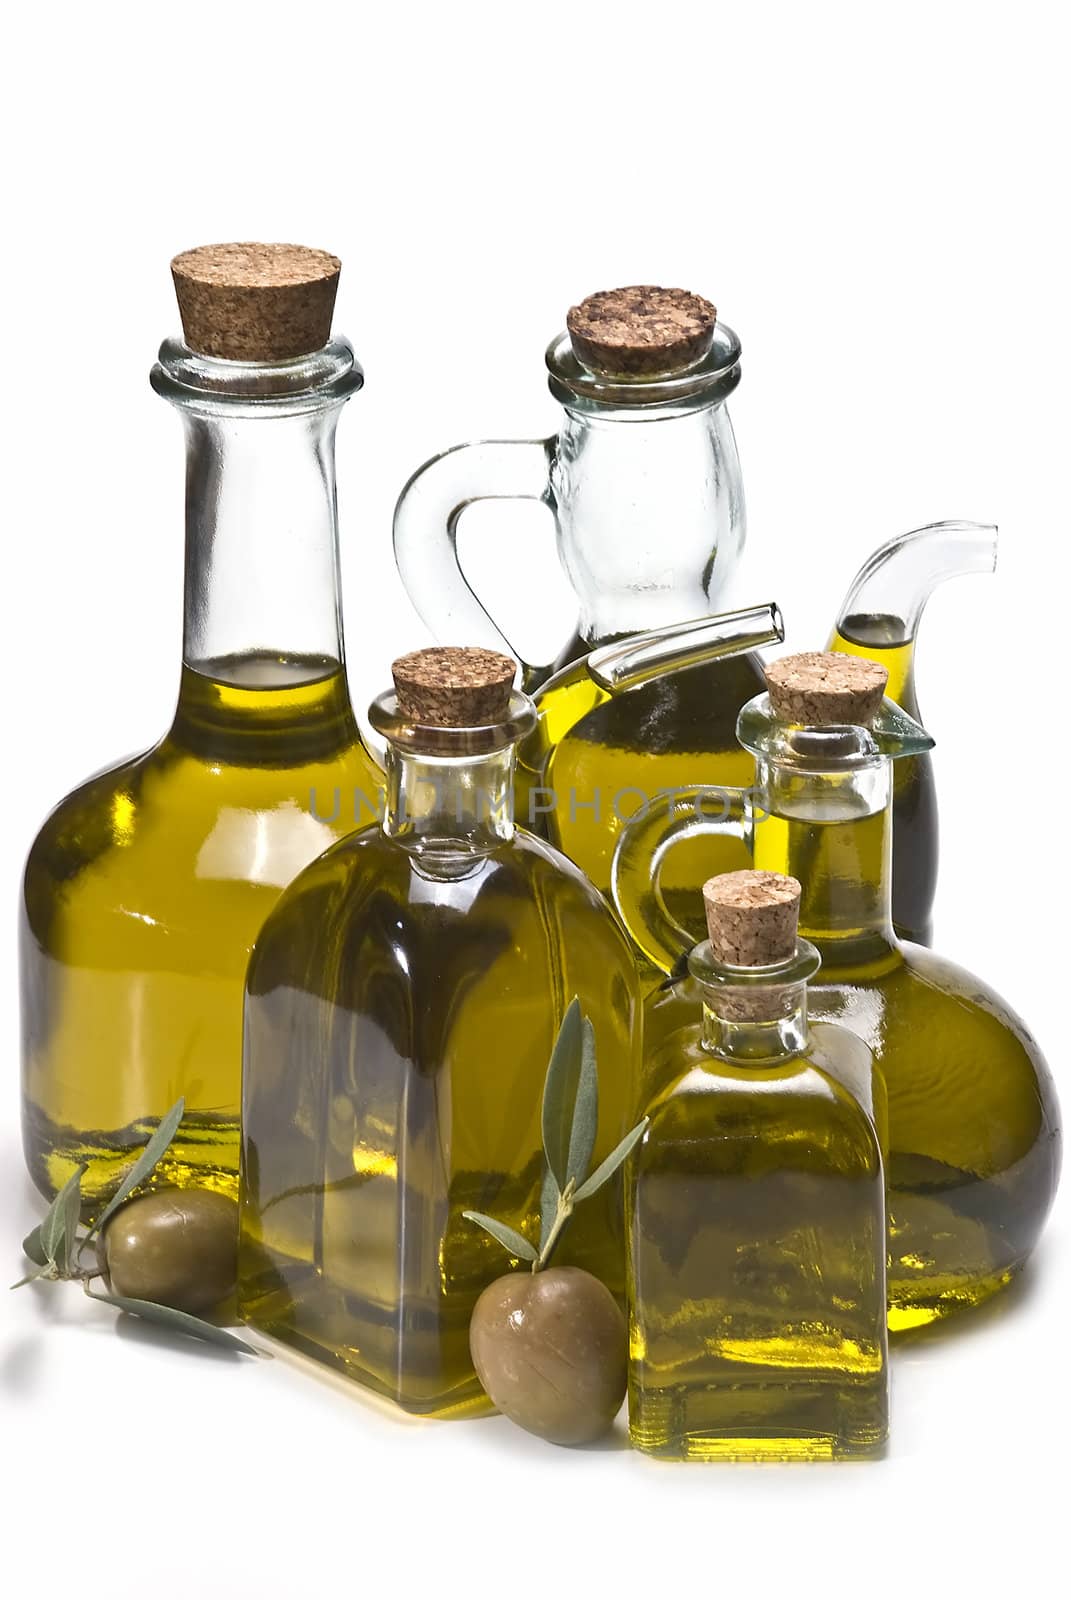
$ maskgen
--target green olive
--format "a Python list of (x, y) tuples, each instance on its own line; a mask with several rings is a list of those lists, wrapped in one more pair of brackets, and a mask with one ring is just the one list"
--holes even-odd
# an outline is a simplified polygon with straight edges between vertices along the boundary
[(190, 1189), (163, 1189), (133, 1200), (121, 1207), (107, 1223), (103, 1233), (101, 1263), (116, 1294), (155, 1302), (195, 1314), (215, 1307), (235, 1288), (239, 1209), (233, 1199), (213, 1191)]
[(624, 1318), (614, 1298), (600, 1281), (579, 1268), (561, 1267), (534, 1273), (519, 1271), (496, 1280), (479, 1297), (470, 1322), (470, 1349), (479, 1380), (496, 1406), (517, 1425), (553, 1443), (572, 1445), (589, 1442), (607, 1432), (618, 1412), (626, 1390), (627, 1336)]

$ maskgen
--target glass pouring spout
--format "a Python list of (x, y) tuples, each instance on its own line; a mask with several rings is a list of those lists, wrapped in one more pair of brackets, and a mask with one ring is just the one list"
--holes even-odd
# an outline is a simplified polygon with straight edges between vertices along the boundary
[(850, 585), (837, 618), (835, 636), (860, 646), (873, 646), (884, 649), (905, 647), (914, 643), (922, 613), (935, 587), (949, 579), (973, 573), (991, 573), (996, 567), (998, 527), (965, 521), (947, 521), (922, 527), (891, 540), (874, 551), (863, 564)]
[[(964, 521), (947, 521), (918, 528), (877, 548), (861, 567), (849, 587), (828, 646), (831, 651), (867, 657), (881, 662), (889, 672), (887, 695), (916, 720), (920, 715), (915, 683), (914, 654), (917, 629), (926, 604), (935, 587), (945, 580), (975, 572), (993, 572), (996, 563), (997, 527)], [(938, 808), (931, 760), (926, 754), (897, 763), (894, 796), (893, 913), (896, 930), (903, 939), (926, 945), (932, 943), (932, 911), (938, 871)]]
[[(549, 823), (552, 843), (562, 842), (561, 818), (581, 813), (593, 819), (589, 829), (595, 841), (590, 858), (579, 863), (600, 889), (607, 890), (614, 845), (623, 822), (624, 796), (638, 797), (676, 781), (675, 769), (650, 771), (643, 748), (612, 750), (620, 764), (606, 773), (601, 765), (584, 766), (590, 752), (603, 748), (583, 738), (604, 711), (611, 716), (636, 704), (647, 717), (652, 693), (657, 708), (706, 666), (735, 657), (740, 663), (765, 646), (783, 642), (784, 628), (779, 607), (772, 602), (635, 634), (601, 646), (555, 674), (536, 695), (537, 727), (520, 747), (517, 779), (519, 820), (538, 832)], [(688, 746), (674, 759), (682, 765), (681, 781), (717, 783), (727, 776), (703, 745), (702, 728), (685, 727)], [(649, 743), (652, 736), (646, 719), (639, 730)], [(708, 717), (718, 708), (702, 696)], [(571, 858), (581, 853), (570, 835)], [(578, 750), (582, 755), (568, 764), (568, 758)]]
[(640, 634), (593, 650), (586, 658), (587, 673), (594, 683), (611, 694), (630, 691), (672, 672), (683, 671), (711, 660), (743, 654), (784, 640), (784, 627), (778, 605), (771, 603), (705, 617)]
[[(716, 660), (743, 655), (784, 640), (784, 625), (778, 604), (770, 603), (702, 617), (632, 635), (597, 648), (545, 684), (535, 700), (541, 727), (549, 745), (557, 744), (586, 714), (614, 698), (673, 674)], [(581, 681), (572, 685), (568, 699), (563, 700), (551, 693), (559, 679), (581, 677)]]

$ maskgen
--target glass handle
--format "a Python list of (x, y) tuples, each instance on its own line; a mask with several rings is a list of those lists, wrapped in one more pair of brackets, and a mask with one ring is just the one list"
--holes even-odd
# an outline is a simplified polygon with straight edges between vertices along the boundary
[(408, 595), (418, 614), (438, 640), (447, 643), (483, 646), (512, 655), (522, 663), (526, 683), (548, 669), (525, 662), (495, 622), (467, 580), (457, 554), (457, 527), (462, 512), (475, 501), (490, 499), (533, 499), (552, 507), (551, 474), (556, 438), (539, 441), (484, 441), (457, 446), (429, 460), (413, 474), (400, 495), (394, 514), (394, 544), (397, 566)]
[(625, 929), (647, 959), (668, 975), (696, 942), (694, 934), (678, 922), (667, 906), (660, 883), (667, 855), (678, 844), (701, 836), (726, 835), (741, 839), (751, 849), (753, 818), (751, 794), (745, 789), (696, 785), (660, 792), (626, 823), (618, 839), (611, 867), (611, 896)]

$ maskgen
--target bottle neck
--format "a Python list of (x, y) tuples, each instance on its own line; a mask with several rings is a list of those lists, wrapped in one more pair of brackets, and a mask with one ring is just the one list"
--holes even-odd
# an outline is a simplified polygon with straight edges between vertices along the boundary
[(735, 1015), (731, 1001), (732, 991), (714, 991), (701, 985), (703, 1001), (702, 1040), (703, 1048), (721, 1059), (752, 1065), (769, 1065), (804, 1053), (808, 1045), (806, 983), (790, 985), (781, 992), (780, 1014), (775, 1017), (759, 1018)]
[(611, 408), (566, 412), (554, 459), (553, 488), (561, 560), (580, 602), (579, 634), (588, 647), (628, 633), (663, 627), (709, 613), (731, 577), (744, 542), (744, 506), (740, 469), (732, 427), (723, 403), (679, 411), (651, 412)]
[(895, 948), (891, 901), (892, 825), (892, 764), (882, 756), (863, 768), (811, 773), (759, 758), (756, 775), (757, 808), (753, 832), (755, 868), (795, 876), (802, 885), (799, 924), (801, 935), (818, 946), (825, 968), (878, 961)]
[(437, 862), (449, 871), (508, 842), (514, 835), (514, 771), (517, 747), (513, 744), (482, 755), (431, 755), (387, 743), (384, 832), (418, 855), (433, 871)]
[(184, 658), (186, 666), (217, 681), (248, 683), (252, 673), (264, 687), (325, 677), (343, 661), (338, 571), (334, 443), (338, 406), (296, 416), (206, 416), (188, 413), (184, 418), (187, 445)]
[(184, 662), (187, 670), (217, 682), (259, 689), (282, 689), (327, 678), (340, 670), (342, 660), (334, 455), (335, 430), (341, 405), (363, 383), (363, 375), (346, 340), (333, 340), (321, 350), (278, 365), (217, 360), (192, 351), (179, 340), (165, 341), (151, 375), (152, 387), (180, 409), (187, 443)]

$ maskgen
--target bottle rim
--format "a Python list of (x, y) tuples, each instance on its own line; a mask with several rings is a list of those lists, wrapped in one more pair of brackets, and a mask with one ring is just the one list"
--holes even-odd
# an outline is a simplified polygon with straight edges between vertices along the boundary
[(396, 692), (392, 689), (381, 694), (370, 705), (368, 715), (372, 728), (402, 754), (433, 756), (442, 759), (465, 760), (502, 751), (528, 736), (536, 726), (537, 716), (533, 702), (517, 690), (511, 696), (506, 717), (494, 723), (481, 726), (452, 727), (419, 723), (401, 713)]
[(545, 356), (551, 392), (560, 403), (574, 409), (639, 411), (662, 410), (693, 411), (722, 403), (740, 382), (741, 342), (731, 327), (718, 321), (710, 350), (691, 366), (671, 373), (628, 377), (610, 377), (590, 371), (577, 357), (568, 331), (564, 330), (549, 343)]
[(279, 362), (252, 362), (228, 360), (195, 352), (178, 337), (164, 340), (149, 378), (154, 391), (187, 410), (206, 415), (246, 415), (266, 412), (289, 415), (313, 412), (340, 405), (364, 385), (364, 373), (348, 341), (336, 337), (318, 351)]

